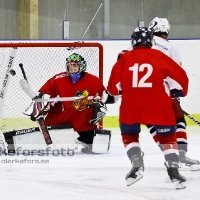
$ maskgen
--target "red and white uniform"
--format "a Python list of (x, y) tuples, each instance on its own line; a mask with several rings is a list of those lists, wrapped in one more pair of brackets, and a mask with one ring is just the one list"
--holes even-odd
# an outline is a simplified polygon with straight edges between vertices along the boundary
[[(112, 70), (107, 89), (111, 95), (118, 95), (119, 84), (122, 90), (122, 100), (120, 108), (120, 122), (126, 124), (140, 123), (145, 124), (167, 125), (171, 126), (176, 124), (174, 114), (172, 108), (172, 102), (170, 94), (170, 86), (175, 84), (178, 89), (182, 90), (184, 97), (187, 93), (188, 87), (188, 78), (184, 70), (176, 63), (170, 58), (164, 54), (157, 50), (149, 48), (142, 47), (138, 47), (130, 51), (123, 54), (119, 60), (114, 65)], [(168, 78), (171, 80), (168, 82)]]
[(166, 39), (163, 38), (158, 36), (154, 36), (152, 42), (153, 45), (152, 48), (155, 49), (159, 50), (174, 60), (177, 64), (182, 65), (182, 63), (181, 56), (179, 50)]
[[(154, 36), (152, 42), (153, 46), (152, 47), (153, 49), (157, 49), (164, 53), (171, 58), (178, 64), (181, 66), (182, 66), (182, 62), (181, 57), (179, 50), (166, 39), (163, 38), (158, 36)], [(184, 116), (181, 120), (180, 118), (178, 122), (177, 120), (177, 128), (176, 133), (177, 141), (178, 145), (180, 142), (180, 149), (184, 149), (184, 151), (187, 151), (187, 141), (186, 126), (184, 118)], [(157, 139), (155, 133), (153, 133), (155, 141), (157, 141)], [(175, 85), (170, 88), (171, 89), (176, 89), (176, 85)]]
[(92, 119), (93, 111), (93, 99), (87, 99), (87, 95), (88, 96), (100, 96), (101, 98), (103, 92), (105, 88), (99, 78), (93, 75), (86, 72), (83, 78), (79, 79), (76, 83), (72, 83), (70, 76), (69, 77), (65, 71), (54, 76), (50, 79), (40, 88), (39, 92), (42, 92), (46, 94), (49, 94), (52, 98), (57, 97), (66, 97), (85, 96), (86, 98), (81, 99), (72, 101), (67, 101), (57, 102), (51, 109), (45, 119), (47, 126), (52, 125), (71, 124), (75, 131), (85, 131), (95, 129), (97, 125), (93, 125), (88, 122)]

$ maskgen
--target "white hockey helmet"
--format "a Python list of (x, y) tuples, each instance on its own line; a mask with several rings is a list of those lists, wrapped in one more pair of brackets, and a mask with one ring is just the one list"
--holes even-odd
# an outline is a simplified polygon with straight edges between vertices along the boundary
[(167, 37), (169, 33), (170, 27), (169, 21), (165, 18), (160, 18), (156, 17), (150, 22), (149, 27), (149, 29), (153, 31), (155, 34), (164, 35)]

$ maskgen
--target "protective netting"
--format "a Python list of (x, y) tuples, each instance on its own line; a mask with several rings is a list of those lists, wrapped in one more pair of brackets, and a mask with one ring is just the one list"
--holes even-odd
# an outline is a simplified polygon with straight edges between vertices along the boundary
[[(0, 130), (15, 130), (33, 127), (38, 125), (36, 123), (31, 121), (28, 116), (24, 115), (23, 113), (30, 104), (31, 100), (23, 91), (20, 86), (19, 82), (21, 78), (23, 78), (19, 65), (21, 62), (24, 68), (30, 85), (33, 91), (37, 92), (40, 87), (50, 78), (56, 74), (65, 71), (66, 58), (73, 53), (77, 53), (82, 55), (85, 59), (87, 63), (87, 67), (86, 71), (91, 73), (98, 77), (101, 77), (101, 72), (102, 72), (100, 63), (102, 58), (102, 51), (99, 47), (100, 43), (64, 43), (64, 48), (62, 43), (52, 43), (45, 43), (44, 47), (40, 47), (41, 43), (37, 46), (36, 43), (27, 43), (21, 44), (17, 48), (17, 52), (15, 57), (13, 61), (12, 69), (17, 73), (14, 77), (9, 73), (7, 73), (8, 68), (10, 56), (12, 53), (12, 46), (8, 47), (2, 47), (1, 48), (2, 44), (0, 44), (0, 87), (1, 93), (4, 89), (6, 92), (0, 102), (2, 104), (2, 108), (0, 111)], [(5, 90), (5, 80), (6, 74), (10, 75), (8, 80), (7, 78), (6, 85), (7, 89)], [(74, 44), (73, 48), (72, 44)]]

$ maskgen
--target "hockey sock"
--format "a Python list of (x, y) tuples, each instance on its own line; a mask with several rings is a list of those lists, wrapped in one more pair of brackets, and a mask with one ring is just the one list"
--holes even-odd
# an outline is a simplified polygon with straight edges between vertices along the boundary
[(174, 133), (172, 134), (162, 136), (164, 135), (158, 135), (159, 140), (162, 147), (165, 158), (166, 161), (170, 160), (172, 161), (179, 162), (179, 157), (178, 146), (176, 140), (176, 134)]
[(122, 132), (122, 140), (126, 149), (127, 153), (128, 156), (130, 160), (134, 157), (133, 156), (137, 154), (139, 150), (140, 153), (141, 151), (139, 141), (139, 134), (123, 134)]
[(187, 152), (187, 145), (188, 147), (187, 140), (186, 126), (185, 119), (183, 118), (178, 120), (177, 121), (177, 128), (176, 132), (177, 142), (179, 150), (185, 150), (183, 151)]

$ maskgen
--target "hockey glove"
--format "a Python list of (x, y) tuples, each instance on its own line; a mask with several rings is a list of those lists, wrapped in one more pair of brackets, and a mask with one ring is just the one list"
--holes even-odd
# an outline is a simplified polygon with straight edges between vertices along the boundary
[[(45, 104), (44, 102), (38, 102), (32, 101), (30, 105), (25, 111), (23, 114), (30, 116), (30, 118), (32, 121), (36, 121), (39, 117), (43, 117), (44, 116), (49, 112), (50, 108), (50, 104), (49, 102)], [(40, 95), (35, 98), (40, 98), (42, 97), (41, 93)]]
[(46, 116), (46, 115), (49, 111), (50, 110), (50, 106), (49, 101), (45, 106), (43, 102), (35, 102), (33, 106), (33, 111), (30, 116), (30, 118), (32, 121), (36, 121), (38, 118)]
[(172, 106), (174, 113), (175, 119), (178, 120), (185, 117), (184, 116), (184, 115), (180, 105), (180, 103), (176, 97), (172, 98)]
[[(117, 102), (119, 98), (120, 97), (112, 96), (106, 89), (103, 93), (102, 100), (103, 103), (108, 104), (112, 104)], [(120, 94), (120, 91), (119, 92)]]
[(173, 98), (174, 96), (177, 97), (183, 97), (183, 95), (182, 90), (172, 89), (171, 91)]
[(93, 104), (94, 102), (94, 107), (92, 119), (89, 121), (89, 123), (94, 125), (100, 122), (106, 114), (107, 110), (106, 106), (102, 101), (95, 99), (94, 98)]

